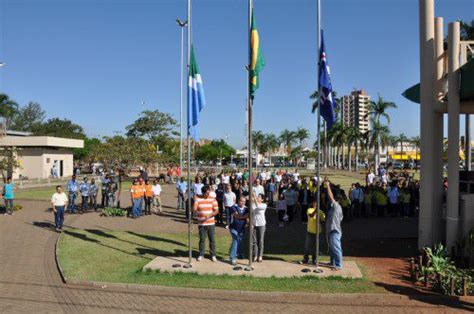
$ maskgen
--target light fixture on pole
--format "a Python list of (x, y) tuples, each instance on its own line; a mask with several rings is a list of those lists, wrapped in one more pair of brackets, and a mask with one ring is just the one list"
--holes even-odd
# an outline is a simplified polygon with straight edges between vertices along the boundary
[(181, 48), (180, 71), (180, 115), (179, 119), (180, 137), (180, 148), (179, 152), (180, 156), (179, 155), (180, 163), (180, 174), (182, 173), (183, 163), (183, 151), (182, 124), (183, 101), (183, 82), (184, 60), (184, 30), (188, 23), (187, 21), (181, 21), (180, 19), (176, 19), (176, 24), (180, 27), (181, 31)]

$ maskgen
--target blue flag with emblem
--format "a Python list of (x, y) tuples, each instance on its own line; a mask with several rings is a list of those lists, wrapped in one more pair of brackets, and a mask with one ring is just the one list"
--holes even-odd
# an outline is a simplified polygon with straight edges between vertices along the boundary
[(198, 130), (197, 126), (199, 122), (200, 111), (201, 112), (205, 105), (205, 100), (203, 86), (201, 76), (199, 72), (199, 68), (195, 59), (194, 50), (191, 45), (190, 58), (189, 70), (188, 87), (188, 127), (189, 133), (196, 141), (199, 140)]
[(330, 71), (326, 56), (326, 52), (324, 42), (323, 32), (321, 29), (321, 43), (319, 65), (319, 77), (318, 84), (319, 88), (320, 106), (320, 113), (322, 117), (323, 117), (327, 124), (327, 127), (329, 130), (336, 121), (335, 112), (334, 113), (335, 106), (335, 102), (333, 98), (331, 80), (330, 75)]

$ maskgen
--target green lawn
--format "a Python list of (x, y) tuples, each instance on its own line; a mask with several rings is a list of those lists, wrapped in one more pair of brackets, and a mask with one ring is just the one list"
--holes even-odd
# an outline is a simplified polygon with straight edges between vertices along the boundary
[[(371, 293), (384, 292), (365, 276), (361, 279), (344, 279), (336, 277), (322, 278), (307, 277), (299, 278), (257, 278), (246, 276), (199, 275), (191, 273), (179, 273), (143, 272), (141, 268), (158, 255), (174, 255), (187, 256), (187, 234), (140, 234), (132, 232), (121, 232), (111, 231), (67, 229), (62, 235), (59, 244), (59, 262), (67, 278), (79, 280), (105, 282), (160, 285), (164, 286), (263, 291), (290, 291), (332, 293)], [(218, 258), (228, 258), (228, 250), (230, 243), (230, 236), (217, 236), (216, 241), (217, 254)], [(271, 254), (264, 258), (279, 258), (290, 261), (300, 259), (301, 255), (293, 255)], [(197, 234), (192, 239), (194, 248), (197, 247)]]
[[(15, 195), (16, 199), (33, 200), (37, 200), (48, 201), (50, 200), (52, 195), (55, 191), (55, 186), (46, 186), (48, 187), (32, 188), (28, 188), (20, 189), (16, 190)], [(127, 182), (122, 185), (122, 191), (128, 191), (130, 188), (131, 183)], [(63, 187), (65, 190), (65, 185)]]

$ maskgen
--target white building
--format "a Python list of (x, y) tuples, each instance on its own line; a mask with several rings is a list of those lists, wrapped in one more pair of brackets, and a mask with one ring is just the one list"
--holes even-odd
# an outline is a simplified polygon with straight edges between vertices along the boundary
[(342, 106), (341, 111), (343, 124), (347, 127), (353, 127), (358, 128), (361, 133), (364, 133), (370, 130), (370, 120), (368, 116), (370, 100), (370, 96), (366, 94), (365, 90), (357, 90), (359, 91), (354, 91), (349, 95), (343, 96)]
[(23, 132), (7, 131), (6, 136), (0, 138), (0, 149), (3, 147), (15, 147), (19, 149), (18, 158), (20, 164), (20, 168), (12, 170), (12, 177), (15, 179), (26, 177), (30, 179), (43, 178), (47, 178), (51, 176), (51, 171), (54, 164), (59, 177), (67, 177), (73, 175), (73, 156), (72, 149), (77, 148), (84, 148), (84, 140), (70, 139), (46, 136), (31, 136), (30, 133)]

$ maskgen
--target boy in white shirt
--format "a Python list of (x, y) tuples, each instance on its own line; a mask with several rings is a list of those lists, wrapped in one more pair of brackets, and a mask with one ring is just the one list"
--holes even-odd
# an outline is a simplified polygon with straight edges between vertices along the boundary
[(162, 210), (161, 193), (162, 189), (160, 184), (159, 184), (157, 179), (154, 180), (154, 184), (152, 187), (153, 206), (153, 210), (155, 214), (160, 215), (162, 214)]
[(51, 198), (52, 209), (54, 213), (55, 223), (55, 228), (57, 232), (61, 232), (62, 230), (63, 225), (64, 221), (64, 214), (65, 206), (66, 208), (68, 202), (68, 198), (66, 194), (62, 191), (62, 187), (57, 185), (56, 189), (56, 193), (53, 194)]
[(286, 213), (287, 207), (286, 201), (285, 200), (283, 196), (281, 193), (279, 201), (278, 200), (276, 208), (278, 212), (279, 223), (279, 227), (284, 227), (284, 217)]

